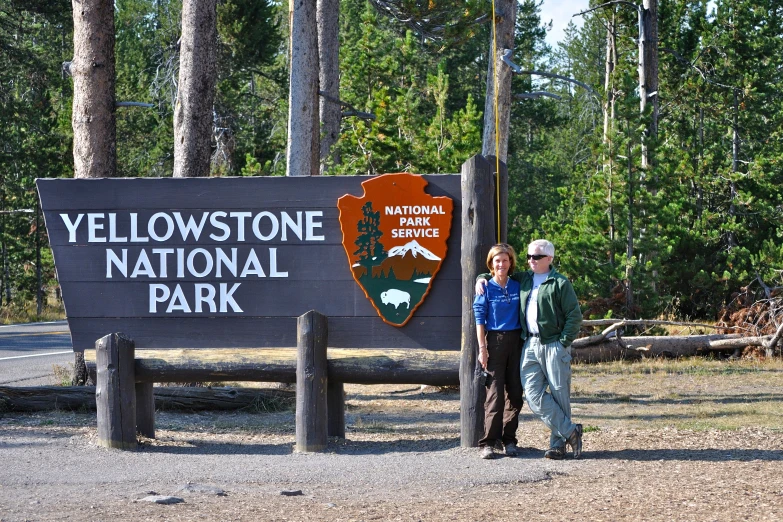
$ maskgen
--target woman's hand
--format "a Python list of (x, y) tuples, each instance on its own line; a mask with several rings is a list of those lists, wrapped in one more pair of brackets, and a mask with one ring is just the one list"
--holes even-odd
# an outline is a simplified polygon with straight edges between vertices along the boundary
[(479, 346), (479, 362), (484, 369), (486, 370), (488, 359), (488, 351), (486, 345), (482, 345), (484, 346)]
[(487, 283), (487, 280), (483, 279), (479, 279), (476, 283), (475, 287), (475, 291), (476, 295), (483, 295), (485, 290), (484, 286), (485, 287)]

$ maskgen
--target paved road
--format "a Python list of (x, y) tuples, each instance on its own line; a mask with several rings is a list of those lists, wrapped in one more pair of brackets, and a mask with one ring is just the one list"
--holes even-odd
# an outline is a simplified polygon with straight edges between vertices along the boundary
[(0, 385), (11, 386), (34, 386), (58, 384), (54, 369), (55, 364), (71, 371), (73, 362), (71, 339), (66, 320), (46, 323), (35, 323), (15, 325), (0, 325)]

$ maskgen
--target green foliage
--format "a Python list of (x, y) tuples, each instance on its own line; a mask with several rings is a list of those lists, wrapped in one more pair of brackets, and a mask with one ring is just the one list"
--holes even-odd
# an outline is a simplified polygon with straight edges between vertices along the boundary
[[(588, 84), (597, 95), (570, 83), (541, 76), (519, 75), (513, 78), (514, 93), (545, 91), (560, 97), (517, 100), (512, 107), (509, 141), (509, 240), (520, 250), (537, 237), (552, 239), (557, 248), (556, 266), (571, 278), (588, 312), (598, 317), (666, 314), (713, 318), (733, 293), (757, 280), (776, 287), (783, 269), (783, 19), (775, 0), (669, 0), (659, 3), (659, 117), (657, 135), (645, 135), (653, 112), (640, 113), (638, 91), (637, 13), (623, 4), (586, 14), (582, 29), (570, 24), (563, 42), (551, 49), (544, 40), (547, 28), (539, 19), (541, 0), (519, 1), (513, 61), (525, 69), (552, 72)], [(345, 113), (371, 112), (375, 119), (344, 115), (329, 175), (352, 175), (407, 171), (423, 173), (458, 172), (463, 162), (480, 152), (491, 27), (487, 2), (375, 0), (343, 0), (340, 4), (340, 95)], [(36, 176), (71, 176), (71, 80), (60, 75), (61, 63), (71, 58), (71, 4), (65, 0), (9, 0), (0, 5), (0, 145), (0, 210), (35, 209), (33, 182)], [(283, 175), (288, 113), (288, 5), (264, 0), (222, 0), (218, 5), (219, 74), (215, 107), (214, 175)], [(118, 174), (124, 176), (169, 176), (173, 164), (172, 119), (178, 70), (181, 0), (116, 0), (117, 100), (152, 103), (154, 108), (118, 108)], [(41, 264), (45, 287), (56, 285), (45, 236), (29, 213), (0, 214), (0, 302), (6, 311), (33, 298), (36, 288), (36, 236), (43, 241)], [(618, 60), (607, 84), (615, 96), (614, 116), (604, 136), (606, 26), (615, 11)], [(642, 138), (651, 151), (652, 167), (641, 169)]]
[(53, 265), (41, 219), (36, 219), (37, 199), (33, 184), (36, 177), (55, 177), (72, 174), (70, 147), (70, 119), (69, 86), (60, 74), (61, 63), (69, 58), (61, 43), (68, 38), (71, 30), (68, 2), (14, 1), (0, 4), (0, 121), (3, 131), (0, 135), (0, 255), (0, 317), (18, 317), (26, 302), (36, 299), (39, 267), (44, 290), (56, 285)]
[[(341, 66), (341, 99), (359, 110), (374, 113), (375, 121), (349, 117), (343, 119), (341, 136), (336, 146), (343, 162), (330, 168), (330, 174), (368, 174), (405, 171), (422, 173), (431, 172), (456, 172), (466, 160), (480, 150), (482, 117), (475, 100), (483, 100), (483, 90), (476, 88), (476, 72), (461, 51), (444, 48), (433, 42), (423, 42), (410, 30), (406, 30), (403, 37), (396, 37), (401, 28), (383, 17), (366, 0), (344, 0), (341, 4), (340, 62)], [(461, 86), (455, 91), (451, 86), (455, 84)]]

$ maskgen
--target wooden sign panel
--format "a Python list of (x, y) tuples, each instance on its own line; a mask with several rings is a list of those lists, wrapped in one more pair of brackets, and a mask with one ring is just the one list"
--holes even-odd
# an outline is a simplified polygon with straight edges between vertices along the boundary
[(338, 202), (344, 247), (353, 276), (381, 318), (388, 324), (401, 327), (408, 322), (427, 296), (447, 253), (447, 242), (451, 227), (453, 203), (448, 196), (436, 197), (425, 193), (427, 182), (420, 176), (407, 173), (382, 175), (363, 182), (364, 197), (344, 196)]
[[(385, 323), (356, 281), (346, 256), (337, 203), (343, 195), (363, 195), (362, 183), (378, 177), (320, 177), (316, 178), (86, 179), (41, 179), (37, 182), (75, 350), (93, 349), (96, 338), (119, 330), (135, 340), (138, 348), (296, 347), (296, 317), (314, 308), (329, 317), (329, 345), (335, 347), (383, 347), (459, 350), (461, 305), (460, 226), (452, 224), (437, 277), (428, 284), (428, 296), (400, 328)], [(411, 176), (426, 184), (426, 195), (454, 202), (449, 221), (460, 214), (460, 175), (453, 175)]]

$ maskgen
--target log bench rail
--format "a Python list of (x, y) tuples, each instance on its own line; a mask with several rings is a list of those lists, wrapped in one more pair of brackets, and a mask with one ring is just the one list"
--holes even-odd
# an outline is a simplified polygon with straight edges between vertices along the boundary
[[(163, 350), (135, 349), (135, 382), (202, 382), (231, 380), (236, 381), (294, 383), (296, 370), (296, 348), (217, 348), (213, 349), (169, 349)], [(330, 380), (351, 384), (421, 384), (437, 386), (458, 385), (459, 351), (435, 351), (419, 349), (357, 349), (327, 348), (327, 366)], [(94, 373), (96, 366), (96, 350), (85, 350), (84, 355), (89, 372)]]
[(182, 382), (239, 381), (297, 383), (296, 414), (296, 451), (320, 451), (326, 448), (328, 436), (345, 438), (344, 383), (359, 384), (400, 384), (459, 385), (460, 352), (417, 349), (347, 349), (327, 348), (327, 318), (316, 311), (310, 311), (297, 319), (297, 348), (232, 348), (136, 350), (132, 339), (120, 333), (107, 335), (96, 342), (96, 350), (85, 350), (85, 360), (89, 370), (95, 374), (99, 443), (107, 447), (129, 449), (136, 448), (136, 433), (151, 438), (155, 437), (154, 420), (155, 410), (153, 388), (154, 382)]

